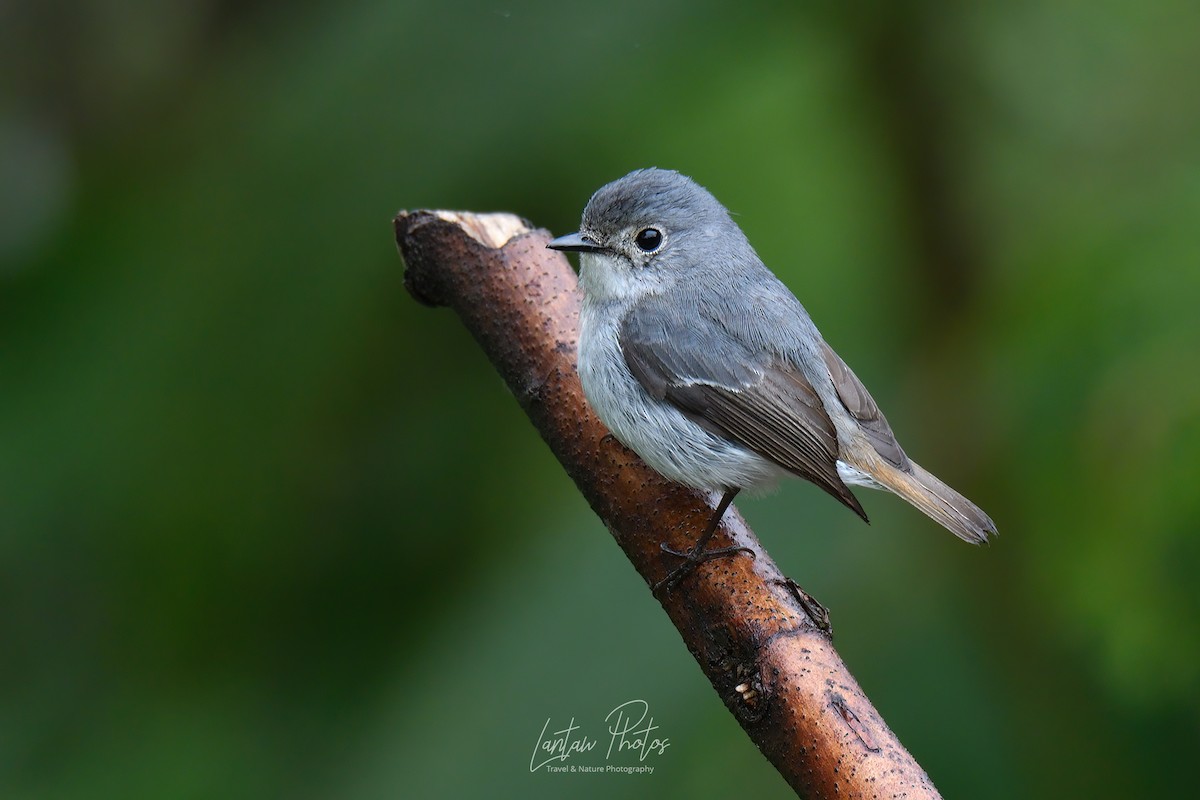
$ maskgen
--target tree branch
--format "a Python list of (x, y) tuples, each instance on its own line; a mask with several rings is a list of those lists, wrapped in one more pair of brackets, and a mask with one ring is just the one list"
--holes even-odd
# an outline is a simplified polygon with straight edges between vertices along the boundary
[[(665, 480), (612, 438), (585, 401), (575, 367), (580, 295), (575, 276), (564, 256), (544, 248), (550, 235), (511, 215), (420, 211), (400, 213), (394, 220), (397, 243), (406, 264), (405, 285), (414, 298), (427, 305), (452, 307), (480, 344), (546, 442), (647, 584), (654, 585), (678, 562), (659, 548), (661, 542), (686, 551), (705, 527), (716, 500)], [(728, 510), (713, 542), (751, 548), (756, 557), (738, 556), (703, 563), (674, 590), (661, 592), (660, 602), (724, 704), (786, 780), (802, 797), (938, 798), (931, 781), (882, 720), (832, 647), (825, 610), (779, 571), (735, 509)]]

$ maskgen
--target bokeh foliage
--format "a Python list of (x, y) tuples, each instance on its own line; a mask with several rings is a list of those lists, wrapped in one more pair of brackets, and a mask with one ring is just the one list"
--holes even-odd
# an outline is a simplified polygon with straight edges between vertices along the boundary
[[(868, 496), (869, 529), (809, 486), (739, 504), (782, 566), (832, 609), (841, 652), (887, 719), (949, 797), (1115, 797), (1183, 794), (1200, 740), (1200, 493), (1200, 328), (1200, 105), (1195, 102), (1200, 9), (1188, 2), (775, 3), (251, 3), (58, 0), (0, 7), (0, 791), (5, 798), (194, 797), (788, 796), (786, 788), (723, 710), (659, 610), (451, 314), (417, 307), (404, 293), (388, 220), (399, 206), (513, 210), (556, 232), (571, 231), (591, 190), (637, 166), (677, 167), (713, 189), (881, 402), (910, 453), (987, 508), (1003, 531), (995, 547), (968, 549), (892, 498)], [(645, 698), (672, 745), (651, 777), (529, 775), (528, 757), (545, 718), (594, 720), (631, 697)]]

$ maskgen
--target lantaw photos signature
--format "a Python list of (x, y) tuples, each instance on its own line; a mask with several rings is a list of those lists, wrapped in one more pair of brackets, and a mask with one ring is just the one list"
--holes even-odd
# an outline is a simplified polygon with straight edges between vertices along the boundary
[[(547, 718), (533, 751), (530, 762), (530, 773), (543, 769), (548, 772), (651, 772), (652, 766), (622, 766), (606, 764), (602, 766), (585, 766), (567, 763), (574, 757), (594, 753), (600, 755), (596, 749), (604, 737), (594, 739), (581, 732), (581, 728), (572, 717), (569, 723), (560, 729), (551, 731), (551, 718)], [(604, 757), (605, 762), (624, 752), (638, 755), (638, 762), (644, 762), (651, 755), (661, 756), (670, 745), (670, 738), (651, 736), (659, 728), (649, 714), (649, 704), (641, 699), (624, 702), (612, 709), (605, 718), (608, 739)]]

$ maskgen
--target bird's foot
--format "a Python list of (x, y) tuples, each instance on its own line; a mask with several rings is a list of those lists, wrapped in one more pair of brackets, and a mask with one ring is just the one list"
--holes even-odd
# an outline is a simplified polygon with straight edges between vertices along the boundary
[(677, 550), (664, 543), (660, 544), (661, 550), (682, 559), (682, 563), (673, 569), (665, 578), (654, 585), (653, 590), (655, 594), (664, 589), (670, 591), (701, 564), (716, 559), (735, 555), (739, 552), (747, 553), (752, 559), (756, 555), (753, 549), (742, 546), (734, 546), (710, 549), (703, 549), (703, 540), (690, 550), (686, 551)]

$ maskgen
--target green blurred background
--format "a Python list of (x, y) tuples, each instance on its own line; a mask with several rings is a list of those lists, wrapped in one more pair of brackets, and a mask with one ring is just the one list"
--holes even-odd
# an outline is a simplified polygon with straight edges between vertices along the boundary
[[(967, 548), (896, 499), (868, 493), (869, 528), (810, 485), (739, 504), (781, 566), (832, 610), (840, 650), (879, 710), (948, 797), (1160, 797), (1187, 791), (1200, 741), (1200, 493), (1200, 102), (1200, 7), (1188, 0), (1143, 2), (824, 3), (284, 2), (56, 2), (0, 4), (0, 793), (5, 798), (263, 798), (788, 796), (789, 791), (723, 708), (652, 598), (451, 313), (421, 308), (405, 294), (389, 221), (397, 208), (510, 209), (558, 233), (572, 231), (592, 190), (638, 166), (676, 167), (711, 188), (875, 394), (911, 454), (990, 511), (1003, 535), (990, 549)], [(576, 719), (595, 739), (613, 705), (642, 697), (671, 745), (651, 776), (530, 774), (530, 755), (544, 722)]]

